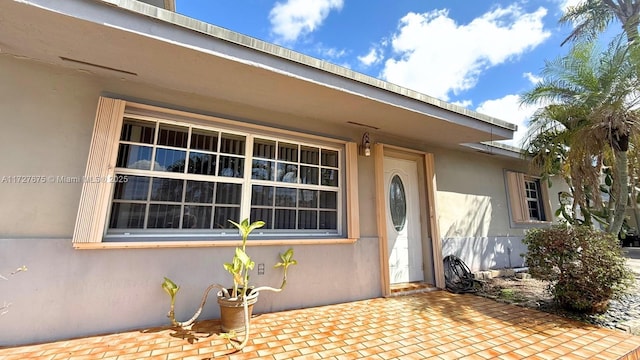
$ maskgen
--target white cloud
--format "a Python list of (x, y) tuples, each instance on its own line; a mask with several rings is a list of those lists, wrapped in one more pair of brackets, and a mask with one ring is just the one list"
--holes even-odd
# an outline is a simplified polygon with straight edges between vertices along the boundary
[(358, 56), (357, 58), (360, 62), (360, 63), (366, 67), (370, 66), (380, 61), (382, 57), (381, 55), (382, 55), (380, 51), (376, 48), (372, 47), (368, 53), (366, 55), (362, 56)]
[(468, 108), (473, 104), (471, 100), (461, 100), (459, 101), (451, 102), (452, 104), (467, 108)]
[(277, 2), (270, 12), (269, 17), (272, 27), (272, 31), (281, 41), (290, 42), (297, 40), (299, 36), (312, 32), (318, 28), (327, 17), (332, 10), (341, 10), (343, 4), (343, 0), (287, 0), (284, 2)]
[(543, 78), (530, 72), (527, 72), (523, 74), (523, 78), (524, 77), (529, 80), (533, 85), (537, 84), (543, 80)]
[(344, 57), (349, 53), (344, 49), (340, 49), (329, 47), (325, 47), (321, 44), (320, 43), (315, 46), (314, 51), (318, 54), (319, 54), (321, 58), (326, 59), (339, 59)]
[(326, 48), (322, 53), (324, 56), (332, 58), (340, 58), (345, 56), (347, 52), (343, 49), (339, 50), (335, 48)]
[(575, 6), (584, 1), (585, 0), (558, 0), (559, 7), (562, 12), (564, 12), (566, 11), (568, 7)]
[(542, 18), (547, 14), (547, 9), (541, 8), (531, 13), (524, 13), (516, 4), (505, 8), (498, 7), (466, 24), (457, 24), (454, 19), (450, 18), (447, 10), (435, 10), (424, 14), (410, 13), (401, 19), (398, 31), (392, 38), (391, 45), (397, 56), (386, 61), (381, 76), (387, 81), (419, 91), (446, 101), (452, 91), (455, 94), (474, 87), (482, 71), (505, 62), (534, 48), (550, 36), (550, 32), (544, 29)]
[(511, 94), (498, 99), (488, 100), (480, 104), (475, 111), (518, 125), (518, 129), (514, 134), (514, 140), (502, 141), (513, 146), (522, 146), (526, 136), (528, 123), (538, 106), (534, 105), (520, 105), (520, 96)]

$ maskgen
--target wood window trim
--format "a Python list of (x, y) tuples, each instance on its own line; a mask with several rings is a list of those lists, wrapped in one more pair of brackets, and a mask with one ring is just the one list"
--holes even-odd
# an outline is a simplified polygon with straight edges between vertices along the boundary
[[(243, 128), (247, 131), (260, 130), (274, 134), (344, 145), (344, 185), (340, 188), (345, 197), (342, 210), (345, 214), (346, 221), (343, 225), (346, 238), (293, 238), (269, 240), (251, 239), (246, 244), (250, 246), (260, 246), (306, 244), (348, 244), (356, 242), (360, 238), (359, 223), (359, 216), (357, 158), (357, 144), (323, 137), (258, 125), (250, 124), (204, 115), (130, 102), (124, 100), (105, 97), (99, 97), (85, 174), (86, 178), (107, 180), (114, 178), (119, 140), (125, 112), (149, 112), (179, 118), (175, 121), (187, 121), (191, 119)], [(77, 249), (155, 248), (238, 246), (239, 240), (221, 240), (201, 241), (195, 240), (173, 241), (161, 241), (103, 242), (106, 231), (108, 211), (113, 189), (113, 183), (108, 181), (84, 182), (72, 240), (73, 247)]]
[[(229, 241), (161, 241), (139, 242), (96, 242), (74, 243), (73, 248), (83, 250), (108, 249), (140, 249), (163, 248), (193, 248), (216, 247), (237, 247), (242, 245), (241, 241), (233, 240)], [(247, 240), (247, 246), (280, 246), (303, 245), (317, 245), (340, 244), (352, 244), (358, 241), (358, 238), (339, 238), (327, 239), (324, 238), (320, 239), (298, 239), (276, 240)]]
[(85, 174), (89, 178), (102, 180), (100, 181), (83, 183), (80, 202), (72, 241), (74, 245), (85, 243), (101, 243), (106, 226), (108, 206), (111, 194), (112, 184), (107, 181), (109, 178), (113, 179), (115, 168), (116, 154), (118, 146), (117, 140), (120, 134), (126, 103), (122, 100), (100, 97), (98, 103)]

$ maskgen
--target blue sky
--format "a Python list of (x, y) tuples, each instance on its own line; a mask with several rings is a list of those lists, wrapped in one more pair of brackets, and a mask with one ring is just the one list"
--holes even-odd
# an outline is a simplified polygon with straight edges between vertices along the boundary
[(524, 0), (518, 1), (462, 0), (176, 0), (177, 12), (213, 24), (355, 70), (519, 125), (519, 130), (511, 144), (518, 145), (525, 132), (527, 120), (535, 108), (519, 106), (519, 94), (532, 87), (545, 62), (569, 51), (569, 46), (559, 47), (572, 28), (558, 25), (557, 20), (567, 6), (574, 5), (580, 0)]

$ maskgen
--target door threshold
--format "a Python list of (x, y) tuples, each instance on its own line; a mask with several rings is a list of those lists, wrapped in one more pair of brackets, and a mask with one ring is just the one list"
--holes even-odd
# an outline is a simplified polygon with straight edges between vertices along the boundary
[(432, 284), (423, 282), (409, 282), (407, 283), (403, 283), (391, 284), (390, 287), (391, 292), (389, 296), (399, 296), (420, 293), (433, 291), (440, 290)]

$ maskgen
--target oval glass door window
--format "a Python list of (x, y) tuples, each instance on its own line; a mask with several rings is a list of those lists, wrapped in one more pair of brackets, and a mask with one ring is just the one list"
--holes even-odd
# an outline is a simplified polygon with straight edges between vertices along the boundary
[(407, 213), (407, 207), (405, 190), (401, 179), (398, 175), (394, 175), (390, 184), (389, 203), (392, 222), (396, 231), (401, 232), (404, 228), (406, 223)]

